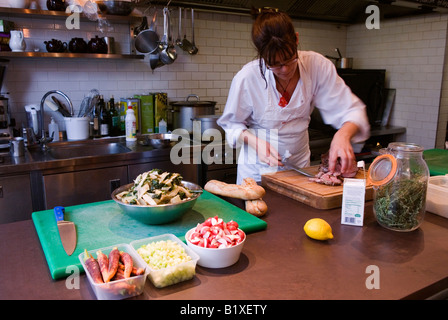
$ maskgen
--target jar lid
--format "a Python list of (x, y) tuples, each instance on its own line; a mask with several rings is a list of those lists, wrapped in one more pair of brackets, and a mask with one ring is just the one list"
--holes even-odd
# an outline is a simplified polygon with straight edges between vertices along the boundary
[(375, 158), (369, 168), (368, 173), (368, 182), (373, 186), (380, 186), (388, 183), (394, 176), (397, 170), (397, 162), (394, 156), (390, 154), (384, 154)]

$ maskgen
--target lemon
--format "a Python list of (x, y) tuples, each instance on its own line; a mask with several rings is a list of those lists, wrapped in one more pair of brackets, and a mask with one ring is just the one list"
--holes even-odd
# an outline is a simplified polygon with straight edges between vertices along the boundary
[(332, 229), (330, 225), (324, 220), (320, 218), (314, 218), (309, 220), (308, 220), (304, 226), (304, 230), (305, 232), (310, 238), (318, 240), (324, 240), (333, 239)]

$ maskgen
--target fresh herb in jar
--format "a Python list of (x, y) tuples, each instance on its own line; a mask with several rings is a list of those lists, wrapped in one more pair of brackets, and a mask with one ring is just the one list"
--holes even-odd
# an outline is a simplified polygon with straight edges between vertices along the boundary
[(390, 183), (378, 189), (374, 208), (377, 219), (379, 223), (387, 227), (403, 230), (409, 230), (418, 226), (420, 222), (423, 213), (426, 197), (427, 183), (426, 179), (420, 179), (418, 176), (413, 179), (396, 181), (395, 183)]

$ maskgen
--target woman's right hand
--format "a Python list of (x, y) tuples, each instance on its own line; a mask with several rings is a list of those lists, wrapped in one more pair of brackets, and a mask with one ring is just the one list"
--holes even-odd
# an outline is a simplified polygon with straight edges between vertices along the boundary
[(281, 157), (276, 149), (268, 142), (258, 137), (252, 133), (245, 129), (241, 134), (240, 139), (243, 143), (248, 144), (251, 148), (255, 149), (260, 162), (268, 164), (270, 166), (282, 166)]

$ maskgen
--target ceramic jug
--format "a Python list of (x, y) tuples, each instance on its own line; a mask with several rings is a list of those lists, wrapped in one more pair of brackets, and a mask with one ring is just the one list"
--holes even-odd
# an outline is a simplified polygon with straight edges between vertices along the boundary
[(11, 36), (9, 44), (10, 47), (13, 52), (21, 52), (25, 50), (26, 48), (26, 44), (24, 38), (23, 31), (13, 30), (11, 31), (10, 32)]

